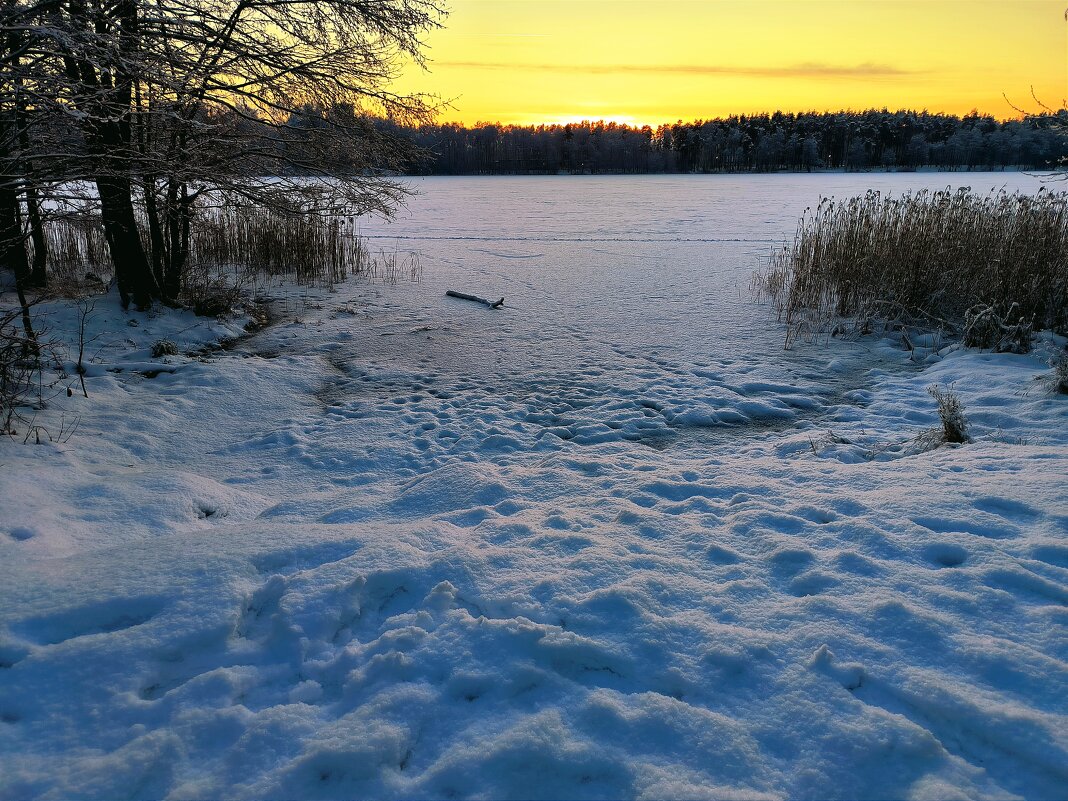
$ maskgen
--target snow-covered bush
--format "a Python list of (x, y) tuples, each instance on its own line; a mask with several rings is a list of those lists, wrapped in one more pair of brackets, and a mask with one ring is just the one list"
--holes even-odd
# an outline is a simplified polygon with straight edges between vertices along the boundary
[(189, 292), (188, 300), (195, 314), (206, 317), (222, 317), (232, 312), (235, 306), (239, 302), (241, 295), (239, 288), (222, 286), (213, 282), (199, 286)]
[(41, 409), (59, 381), (55, 376), (48, 378), (43, 366), (59, 364), (56, 357), (57, 343), (49, 338), (39, 329), (34, 330), (20, 306), (0, 308), (0, 435), (15, 434), (16, 423), (20, 421), (32, 428), (32, 415), (34, 410)]
[(948, 443), (965, 443), (970, 441), (964, 407), (959, 395), (949, 388), (943, 389), (933, 385), (926, 389), (936, 401), (941, 422), (944, 441)]
[(1068, 355), (1062, 355), (1053, 365), (1054, 371), (1053, 382), (1053, 387), (1054, 391), (1064, 394), (1068, 394)]
[(15, 410), (22, 404), (24, 397), (32, 390), (33, 361), (28, 358), (26, 338), (21, 335), (15, 323), (20, 310), (16, 310), (0, 315), (0, 433), (10, 433)]
[(151, 352), (153, 358), (161, 358), (167, 356), (174, 356), (179, 354), (178, 346), (173, 341), (162, 339), (157, 341), (152, 345)]
[(1030, 351), (1033, 338), (1033, 325), (1019, 315), (1019, 306), (1014, 302), (1004, 314), (1000, 314), (992, 305), (978, 305), (966, 311), (962, 333), (962, 341), (965, 346), (998, 352), (1025, 353)]

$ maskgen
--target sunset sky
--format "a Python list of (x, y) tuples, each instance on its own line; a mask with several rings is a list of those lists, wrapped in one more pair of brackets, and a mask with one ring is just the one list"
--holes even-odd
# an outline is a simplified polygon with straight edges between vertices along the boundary
[(605, 118), (633, 124), (648, 124), (780, 109), (789, 111), (879, 107), (927, 109), (962, 114), (974, 108), (1001, 118), (1016, 116), (1003, 94), (1019, 106), (1037, 111), (1030, 89), (1047, 105), (1060, 106), (1068, 93), (1068, 27), (1064, 15), (1068, 0), (1003, 0), (994, 3), (969, 0), (656, 0), (452, 0), (445, 28), (427, 36), (430, 73), (409, 69), (396, 86), (405, 91), (427, 91), (453, 101), (442, 120), (533, 123)]

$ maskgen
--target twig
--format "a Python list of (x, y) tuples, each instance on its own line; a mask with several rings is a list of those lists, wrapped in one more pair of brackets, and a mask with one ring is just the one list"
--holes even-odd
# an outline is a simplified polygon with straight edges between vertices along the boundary
[(447, 290), (445, 295), (456, 298), (467, 300), (484, 304), (494, 310), (504, 305), (504, 296), (497, 301), (492, 302), (483, 298), (476, 296), (451, 290)]

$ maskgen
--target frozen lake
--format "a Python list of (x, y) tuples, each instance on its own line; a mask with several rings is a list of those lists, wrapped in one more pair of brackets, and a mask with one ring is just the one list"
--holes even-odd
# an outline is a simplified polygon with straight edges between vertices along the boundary
[[(1016, 173), (867, 174), (424, 178), (410, 182), (417, 194), (393, 223), (365, 223), (360, 227), (373, 249), (417, 252), (425, 271), (420, 286), (392, 288), (383, 300), (403, 315), (378, 341), (362, 343), (361, 362), (376, 364), (416, 363), (428, 368), (424, 378), (438, 387), (460, 381), (473, 402), (463, 408), (472, 414), (485, 403), (518, 423), (552, 401), (551, 424), (582, 428), (579, 439), (633, 438), (652, 444), (725, 423), (787, 421), (799, 410), (814, 411), (813, 399), (832, 399), (850, 380), (853, 366), (872, 367), (871, 353), (854, 347), (783, 350), (784, 330), (749, 291), (750, 277), (775, 248), (793, 236), (799, 217), (823, 196), (847, 197), (873, 189), (896, 194), (909, 189), (969, 186), (983, 192), (996, 188), (1033, 192), (1043, 185), (1040, 178)], [(506, 301), (505, 308), (494, 314), (479, 306), (442, 298), (448, 288)], [(362, 376), (367, 384), (375, 383), (374, 370)], [(725, 432), (705, 430), (702, 441)]]

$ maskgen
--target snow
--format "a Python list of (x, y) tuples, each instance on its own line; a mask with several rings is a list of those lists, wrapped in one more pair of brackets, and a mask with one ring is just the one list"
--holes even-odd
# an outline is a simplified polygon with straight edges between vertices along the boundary
[[(88, 396), (59, 394), (36, 419), (51, 432), (75, 417), (79, 427), (63, 442), (0, 442), (0, 798), (785, 798), (1065, 798), (1068, 781), (1068, 399), (1048, 392), (1049, 358), (1066, 343), (1046, 335), (1033, 355), (977, 353), (930, 340), (921, 365), (896, 341), (800, 345), (784, 353), (782, 328), (748, 293), (749, 272), (820, 195), (965, 182), (978, 189), (1013, 181), (1033, 192), (1040, 182), (1024, 175), (878, 175), (425, 179), (406, 219), (363, 228), (383, 249), (418, 250), (426, 273), (418, 285), (341, 284), (335, 291), (277, 287), (279, 323), (247, 337), (241, 323), (120, 311), (113, 297), (97, 303)], [(925, 450), (923, 433), (939, 424), (929, 385), (950, 386), (962, 396), (974, 442)], [(55, 301), (41, 311), (54, 335), (67, 338), (78, 311)], [(446, 288), (507, 299), (501, 311), (443, 297)], [(157, 339), (175, 341), (181, 355), (151, 359)], [(238, 337), (231, 351), (203, 351), (206, 342)]]

